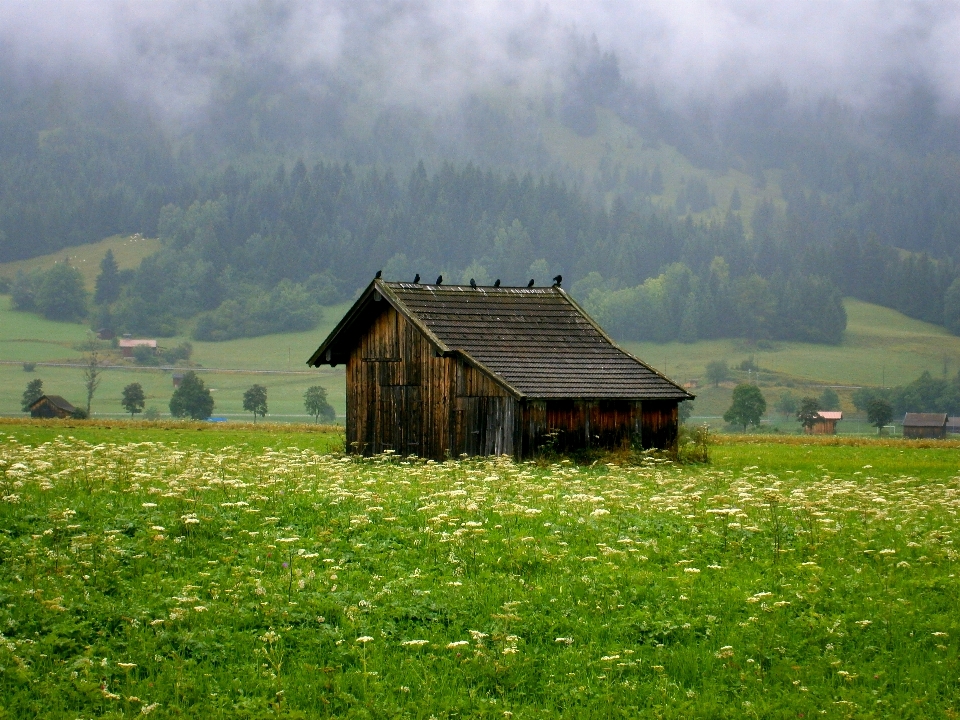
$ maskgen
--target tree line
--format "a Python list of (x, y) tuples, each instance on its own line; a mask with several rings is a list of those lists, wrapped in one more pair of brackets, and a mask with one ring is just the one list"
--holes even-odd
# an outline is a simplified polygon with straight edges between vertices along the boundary
[[(594, 177), (551, 160), (538, 133), (538, 115), (501, 111), (474, 97), (449, 118), (455, 140), (425, 142), (439, 130), (424, 117), (381, 109), (370, 137), (360, 137), (325, 104), (310, 105), (297, 87), (259, 71), (252, 77), (240, 66), (211, 110), (211, 122), (174, 141), (141, 104), (118, 101), (117, 89), (90, 76), (78, 82), (23, 81), (5, 54), (0, 58), (0, 249), (0, 262), (50, 252), (122, 232), (162, 236), (165, 248), (134, 273), (122, 274), (119, 296), (89, 303), (97, 325), (153, 336), (178, 332), (186, 320), (206, 312), (197, 335), (210, 339), (282, 329), (291, 304), (349, 299), (378, 268), (392, 279), (432, 275), (523, 284), (532, 276), (545, 279), (559, 272), (577, 281), (597, 271), (611, 294), (637, 288), (681, 262), (699, 281), (697, 292), (686, 296), (687, 338), (717, 326), (703, 319), (710, 264), (721, 257), (729, 269), (733, 309), (742, 308), (747, 319), (729, 323), (723, 332), (834, 338), (835, 332), (797, 320), (804, 293), (852, 295), (960, 331), (960, 291), (955, 264), (960, 257), (960, 216), (955, 209), (960, 183), (956, 122), (919, 123), (907, 116), (864, 116), (829, 99), (799, 104), (783, 86), (759, 87), (722, 105), (709, 120), (666, 107), (653, 88), (643, 88), (621, 74), (618, 59), (594, 42), (577, 42), (561, 87), (544, 96), (544, 114), (584, 138), (599, 133), (598, 107), (635, 129), (644, 144), (666, 143), (701, 168), (668, 190), (661, 167), (624, 167), (615, 147), (603, 151)], [(743, 171), (760, 191), (774, 178), (783, 199), (761, 203), (747, 219), (739, 190), (721, 199), (707, 181), (732, 169)], [(622, 307), (648, 305), (652, 285), (609, 301), (611, 317)], [(38, 278), (22, 307), (57, 316)], [(721, 209), (729, 214), (716, 222), (692, 222), (690, 213)], [(305, 327), (317, 314), (309, 306), (289, 329)], [(305, 149), (309, 157), (337, 158), (310, 166), (294, 160)], [(752, 292), (760, 298), (753, 316), (744, 298)], [(672, 207), (661, 211), (667, 191), (676, 193)], [(816, 288), (804, 287), (804, 277), (818, 278)], [(433, 172), (412, 163), (424, 156)], [(273, 293), (283, 279), (290, 287)]]
[(79, 274), (64, 263), (44, 273), (19, 274), (10, 284), (14, 306), (58, 319), (80, 319), (88, 312), (94, 326), (142, 335), (169, 336), (181, 331), (185, 320), (193, 318), (193, 339), (213, 340), (308, 329), (319, 321), (322, 305), (348, 299), (380, 269), (388, 279), (409, 280), (418, 272), (442, 274), (452, 282), (524, 284), (532, 277), (544, 283), (557, 272), (576, 279), (573, 292), (620, 338), (667, 341), (735, 336), (837, 343), (847, 325), (840, 298), (848, 294), (960, 332), (960, 279), (952, 259), (904, 252), (883, 244), (873, 234), (862, 241), (856, 234), (809, 237), (810, 218), (801, 222), (797, 212), (815, 215), (813, 201), (800, 201), (784, 210), (764, 202), (755, 211), (749, 236), (738, 212), (710, 224), (679, 220), (664, 212), (615, 201), (609, 209), (593, 205), (576, 189), (548, 177), (501, 175), (470, 165), (447, 165), (429, 175), (421, 162), (402, 182), (391, 171), (360, 170), (348, 164), (318, 163), (309, 171), (302, 161), (269, 174), (228, 168), (196, 184), (190, 204), (166, 204), (156, 221), (163, 248), (132, 271), (119, 271), (111, 254), (104, 258), (93, 298), (86, 297)]
[[(215, 404), (211, 391), (194, 371), (189, 371), (184, 374), (179, 386), (174, 390), (169, 405), (171, 417), (206, 421), (212, 416)], [(318, 423), (321, 419), (328, 423), (334, 422), (336, 418), (335, 410), (328, 401), (326, 389), (318, 385), (307, 389), (304, 395), (304, 409)], [(267, 388), (260, 384), (255, 384), (243, 394), (243, 409), (253, 414), (254, 422), (268, 414), (268, 401)], [(127, 385), (122, 389), (121, 406), (133, 417), (145, 411), (146, 397), (142, 384), (135, 382)], [(86, 410), (78, 409), (74, 414), (75, 419), (85, 419), (90, 416), (92, 398), (99, 384), (99, 374), (97, 359), (95, 354), (90, 360), (84, 374), (87, 396)], [(42, 379), (34, 377), (27, 385), (21, 398), (21, 410), (29, 413), (32, 405), (45, 394)]]

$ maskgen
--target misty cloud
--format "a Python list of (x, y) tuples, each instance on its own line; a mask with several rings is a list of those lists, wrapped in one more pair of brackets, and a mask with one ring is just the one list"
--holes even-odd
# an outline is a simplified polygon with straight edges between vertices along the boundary
[(950, 0), (783, 0), (683, 0), (668, 4), (651, 0), (594, 2), (514, 0), (507, 2), (412, 0), (374, 1), (320, 0), (174, 0), (145, 3), (119, 0), (7, 0), (0, 5), (0, 41), (21, 68), (57, 73), (88, 70), (123, 78), (131, 93), (183, 114), (203, 108), (228, 75), (260, 66), (280, 69), (307, 93), (345, 86), (359, 98), (387, 104), (432, 108), (474, 93), (506, 87), (531, 96), (560, 90), (578, 41), (595, 36), (601, 50), (616, 52), (623, 76), (640, 86), (655, 86), (662, 97), (711, 102), (777, 81), (802, 97), (835, 96), (856, 107), (900, 100), (919, 84), (931, 88), (941, 110), (960, 110), (960, 81), (955, 70), (960, 60), (960, 3)]

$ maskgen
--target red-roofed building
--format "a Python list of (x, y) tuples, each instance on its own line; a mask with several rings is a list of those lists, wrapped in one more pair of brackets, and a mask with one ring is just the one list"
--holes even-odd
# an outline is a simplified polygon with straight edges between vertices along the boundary
[(836, 425), (842, 418), (842, 412), (838, 411), (819, 411), (817, 420), (812, 427), (806, 429), (807, 434), (836, 434)]
[(135, 348), (140, 347), (146, 347), (151, 349), (153, 353), (156, 353), (158, 345), (156, 339), (135, 339), (126, 337), (118, 340), (118, 346), (121, 350), (123, 357), (128, 358), (133, 357)]

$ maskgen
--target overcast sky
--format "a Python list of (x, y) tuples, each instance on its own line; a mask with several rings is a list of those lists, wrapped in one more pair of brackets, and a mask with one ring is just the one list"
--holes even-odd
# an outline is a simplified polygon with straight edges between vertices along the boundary
[(920, 80), (932, 87), (944, 112), (960, 111), (960, 0), (594, 0), (460, 0), (72, 0), (4, 0), (0, 5), (0, 41), (22, 65), (54, 72), (87, 67), (123, 77), (130, 89), (164, 104), (202, 106), (224, 66), (242, 62), (247, 68), (259, 64), (286, 69), (304, 87), (323, 84), (332, 75), (349, 78), (366, 92), (393, 102), (427, 103), (506, 83), (533, 94), (556, 86), (570, 62), (571, 39), (596, 36), (601, 49), (617, 52), (624, 75), (641, 85), (654, 84), (666, 97), (718, 99), (775, 80), (802, 94), (836, 96), (856, 107), (886, 102)]

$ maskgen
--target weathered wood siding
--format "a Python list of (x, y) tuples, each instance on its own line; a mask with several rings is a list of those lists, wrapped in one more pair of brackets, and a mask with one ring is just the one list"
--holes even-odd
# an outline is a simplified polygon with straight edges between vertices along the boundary
[(449, 413), (450, 393), (454, 377), (449, 359), (438, 358), (427, 340), (396, 311), (384, 302), (384, 310), (373, 322), (352, 351), (347, 364), (347, 443), (351, 450), (365, 454), (380, 453), (388, 449), (402, 455), (413, 454), (426, 457), (443, 457), (447, 448), (444, 432), (437, 432), (437, 428), (446, 428)]
[(55, 405), (47, 398), (43, 396), (40, 401), (33, 405), (30, 411), (33, 418), (49, 419), (56, 418), (64, 419), (71, 417), (71, 413)]
[(550, 401), (530, 401), (523, 404), (520, 422), (518, 443), (523, 457), (530, 457), (546, 446), (561, 452), (587, 448), (614, 448), (627, 447), (642, 440), (644, 402), (624, 400), (554, 400)]
[(389, 450), (405, 455), (410, 454), (437, 459), (464, 454), (514, 454), (515, 399), (485, 373), (453, 357), (438, 357), (433, 347), (417, 329), (388, 304), (360, 340), (347, 362), (347, 406), (346, 431), (348, 447), (355, 452), (373, 454)]
[(837, 420), (829, 419), (823, 419), (814, 423), (812, 427), (805, 427), (804, 430), (805, 434), (822, 435), (836, 435), (836, 430)]
[(671, 447), (677, 439), (677, 402), (613, 400), (603, 401), (572, 400), (520, 401), (486, 373), (456, 357), (440, 357), (424, 335), (385, 301), (383, 308), (351, 352), (346, 368), (347, 390), (346, 436), (349, 450), (370, 455), (387, 451), (438, 459), (462, 455), (512, 455), (518, 458), (532, 457), (547, 444), (560, 452), (592, 447), (603, 448), (624, 447), (641, 440), (643, 447)]
[(643, 449), (668, 449), (676, 446), (679, 422), (677, 401), (643, 401), (642, 406), (642, 419), (641, 440)]
[(903, 438), (924, 439), (944, 439), (946, 436), (946, 425), (933, 427), (927, 426), (915, 426), (903, 425)]

